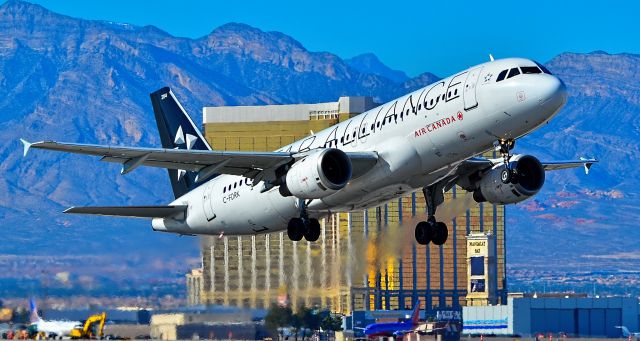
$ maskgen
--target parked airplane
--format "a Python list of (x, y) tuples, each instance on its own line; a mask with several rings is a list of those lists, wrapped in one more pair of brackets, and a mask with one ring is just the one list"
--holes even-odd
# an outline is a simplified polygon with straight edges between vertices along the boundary
[(412, 332), (416, 331), (419, 325), (419, 321), (420, 309), (419, 311), (420, 302), (417, 301), (413, 309), (410, 319), (401, 322), (381, 323), (376, 323), (368, 325), (364, 328), (364, 333), (367, 338), (388, 337), (397, 337)]
[(72, 321), (44, 320), (40, 317), (37, 308), (36, 301), (32, 298), (30, 300), (30, 318), (31, 326), (35, 326), (38, 332), (43, 332), (47, 334), (47, 336), (52, 335), (52, 334), (56, 336), (61, 337), (69, 336), (73, 328), (81, 324), (79, 321)]
[[(316, 241), (320, 234), (319, 218), (334, 212), (361, 210), (379, 205), (419, 189), (423, 191), (427, 205), (427, 217), (414, 228), (417, 243), (442, 245), (448, 238), (447, 224), (435, 220), (436, 207), (444, 201), (443, 192), (456, 185), (472, 193), (477, 202), (508, 204), (520, 202), (535, 195), (543, 186), (546, 171), (581, 166), (587, 171), (596, 159), (583, 159), (568, 161), (542, 162), (532, 155), (510, 154), (516, 140), (548, 122), (566, 103), (567, 93), (564, 83), (541, 65), (531, 60), (513, 58), (491, 61), (468, 69), (413, 92), (272, 152), (233, 152), (213, 151), (169, 88), (163, 88), (150, 95), (163, 148), (146, 148), (63, 143), (48, 141), (32, 143), (23, 140), (25, 157), (30, 148), (37, 148), (99, 156), (102, 161), (123, 163), (121, 174), (127, 174), (142, 165), (168, 169), (175, 198), (168, 206), (103, 207), (71, 207), (64, 213), (72, 213), (151, 218), (153, 230), (182, 234), (239, 235), (264, 233), (286, 229), (290, 240)], [(497, 159), (478, 157), (482, 152), (499, 150), (501, 157)]]

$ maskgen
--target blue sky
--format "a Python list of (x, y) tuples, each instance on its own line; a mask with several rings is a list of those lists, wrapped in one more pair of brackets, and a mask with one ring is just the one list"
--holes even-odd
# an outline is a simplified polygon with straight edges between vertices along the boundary
[(366, 52), (373, 52), (387, 65), (413, 76), (428, 71), (444, 76), (488, 59), (490, 52), (497, 58), (515, 56), (532, 58), (544, 62), (563, 51), (586, 52), (601, 50), (611, 53), (627, 52), (640, 54), (640, 1), (567, 1), (557, 0), (527, 1), (396, 1), (265, 1), (252, 0), (234, 1), (212, 1), (126, 0), (92, 1), (32, 0), (52, 10), (75, 17), (106, 20), (141, 25), (154, 25), (174, 35), (195, 38), (207, 35), (216, 27), (228, 22), (242, 22), (267, 31), (280, 31), (295, 38), (311, 51), (329, 51), (345, 59)]

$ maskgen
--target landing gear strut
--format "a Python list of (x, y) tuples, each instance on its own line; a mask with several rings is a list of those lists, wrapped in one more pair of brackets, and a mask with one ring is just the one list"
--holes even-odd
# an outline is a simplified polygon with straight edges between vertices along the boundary
[(298, 204), (300, 211), (300, 217), (290, 219), (287, 228), (287, 234), (291, 241), (300, 241), (304, 237), (307, 241), (312, 242), (317, 241), (320, 235), (321, 229), (319, 221), (314, 218), (309, 218), (306, 209), (306, 204), (303, 199), (299, 199)]
[(436, 207), (444, 201), (444, 196), (441, 188), (439, 188), (434, 185), (423, 188), (423, 193), (426, 200), (428, 217), (426, 221), (419, 222), (416, 226), (415, 231), (415, 237), (418, 244), (423, 245), (427, 245), (430, 241), (435, 245), (443, 245), (446, 241), (448, 237), (448, 229), (445, 223), (436, 221), (435, 216)]
[(510, 139), (504, 140), (502, 139), (498, 141), (499, 150), (501, 154), (505, 168), (501, 173), (501, 180), (504, 184), (515, 183), (517, 182), (517, 175), (514, 170), (510, 168), (509, 161), (511, 157), (510, 151), (514, 148), (515, 144), (515, 139)]

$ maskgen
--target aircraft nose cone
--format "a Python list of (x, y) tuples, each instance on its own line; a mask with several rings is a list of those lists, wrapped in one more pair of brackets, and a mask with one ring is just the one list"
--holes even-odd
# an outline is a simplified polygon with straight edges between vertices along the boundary
[(539, 99), (541, 107), (542, 105), (553, 111), (557, 110), (565, 104), (567, 100), (568, 94), (566, 86), (564, 82), (560, 79), (554, 76), (547, 76), (544, 82), (543, 90)]

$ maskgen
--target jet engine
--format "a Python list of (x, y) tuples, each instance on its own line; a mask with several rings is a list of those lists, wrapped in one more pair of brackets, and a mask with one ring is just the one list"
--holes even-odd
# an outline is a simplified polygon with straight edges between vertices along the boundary
[(536, 194), (543, 186), (545, 179), (545, 171), (541, 163), (536, 157), (529, 155), (513, 155), (509, 161), (510, 168), (513, 172), (513, 176), (510, 182), (505, 184), (501, 179), (501, 174), (504, 169), (504, 163), (496, 165), (486, 173), (482, 174), (480, 178), (476, 183), (476, 188), (472, 196), (476, 202), (482, 202), (487, 201), (494, 204), (508, 204), (517, 203), (525, 200)]
[(352, 175), (352, 167), (350, 158), (343, 152), (337, 149), (327, 148), (313, 151), (308, 155), (301, 159), (295, 162), (281, 179), (280, 192), (283, 196), (294, 196), (303, 199), (317, 199), (322, 198), (334, 193), (346, 186)]

